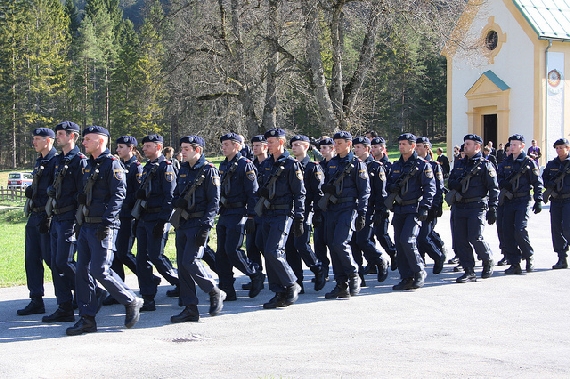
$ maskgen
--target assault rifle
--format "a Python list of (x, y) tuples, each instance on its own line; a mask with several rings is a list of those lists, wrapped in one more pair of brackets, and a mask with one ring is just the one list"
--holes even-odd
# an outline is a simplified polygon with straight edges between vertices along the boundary
[(89, 215), (89, 209), (86, 207), (91, 204), (92, 198), (92, 190), (99, 175), (99, 164), (97, 164), (94, 169), (93, 173), (89, 177), (82, 191), (78, 196), (83, 195), (85, 196), (85, 202), (79, 204), (76, 212), (75, 217), (77, 225), (81, 226), (84, 222), (84, 218)]
[(56, 207), (57, 203), (57, 199), (59, 199), (61, 195), (62, 183), (67, 171), (69, 162), (66, 158), (64, 161), (64, 166), (57, 174), (54, 179), (52, 186), (56, 192), (55, 198), (49, 197), (45, 207), (48, 217), (52, 216), (53, 211)]
[(227, 203), (227, 200), (225, 196), (229, 193), (231, 189), (230, 184), (230, 179), (233, 174), (236, 170), (238, 165), (238, 160), (236, 160), (231, 166), (229, 170), (225, 173), (223, 180), (222, 178), (221, 189), (220, 204), (225, 207)]
[(397, 182), (395, 183), (399, 188), (398, 192), (390, 192), (386, 199), (385, 198), (384, 204), (387, 210), (389, 211), (393, 210), (394, 202), (400, 202), (401, 200), (400, 193), (402, 189), (413, 176), (419, 171), (416, 165), (414, 164), (413, 168), (411, 168), (409, 172), (403, 177), (398, 178)]
[[(150, 194), (151, 190), (151, 186), (152, 178), (155, 174), (160, 164), (153, 164), (153, 166), (146, 177), (144, 183), (141, 184), (138, 191), (145, 190), (145, 200), (137, 199), (135, 203), (131, 212), (132, 217), (139, 221), (142, 214), (142, 212), (147, 206), (147, 202), (146, 197)], [(147, 164), (152, 164), (151, 162)]]
[(547, 203), (551, 197), (555, 200), (559, 195), (558, 190), (560, 190), (565, 176), (570, 173), (570, 160), (565, 165), (563, 169), (556, 175), (553, 181), (555, 185), (551, 187), (547, 188), (543, 194), (543, 202)]
[[(267, 183), (263, 188), (267, 189), (269, 195), (269, 199), (261, 195), (254, 208), (255, 213), (260, 217), (262, 216), (265, 209), (269, 209), (271, 206), (271, 201), (273, 197), (271, 194), (272, 187), (274, 193), (274, 187), (276, 182), (278, 178), (285, 169), (284, 165), (281, 165), (271, 176)], [(258, 189), (258, 193), (260, 192)]]
[(470, 172), (461, 179), (460, 184), (462, 188), (461, 192), (454, 189), (448, 191), (445, 196), (445, 201), (451, 206), (456, 202), (460, 202), (463, 198), (462, 193), (466, 191), (469, 185), (469, 181), (475, 174), (477, 170), (482, 162), (482, 160), (479, 160), (470, 171)]
[[(530, 159), (527, 155), (522, 164), (521, 168), (515, 175), (514, 171), (507, 180), (513, 186), (514, 186), (521, 176), (525, 174), (528, 170), (528, 163)], [(505, 199), (511, 200), (514, 196), (513, 192), (510, 191), (505, 188), (500, 190), (498, 200), (498, 205), (500, 206), (504, 204)], [(516, 188), (513, 187), (513, 191), (514, 189), (516, 192)], [(518, 184), (517, 187), (518, 189)]]
[(202, 167), (196, 178), (193, 183), (188, 183), (182, 193), (186, 192), (183, 198), (185, 199), (188, 204), (186, 209), (179, 208), (175, 208), (171, 218), (170, 222), (173, 227), (178, 228), (180, 224), (182, 218), (186, 220), (190, 217), (188, 211), (193, 209), (195, 206), (195, 193), (198, 187), (204, 183), (205, 177), (204, 173), (206, 165), (208, 165), (208, 161)]
[[(337, 170), (332, 178), (328, 181), (327, 185), (334, 185), (336, 194), (336, 190), (341, 183), (345, 176), (349, 175), (354, 166), (352, 163), (348, 162), (343, 170)], [(318, 202), (319, 207), (322, 211), (326, 211), (328, 207), (329, 202), (335, 204), (338, 200), (335, 194), (328, 192), (326, 192), (322, 198)]]

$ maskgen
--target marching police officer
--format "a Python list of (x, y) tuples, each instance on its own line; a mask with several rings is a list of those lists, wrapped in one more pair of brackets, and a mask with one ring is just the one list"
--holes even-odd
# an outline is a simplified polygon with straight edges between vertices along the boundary
[(352, 135), (346, 131), (339, 131), (333, 137), (335, 150), (337, 155), (329, 161), (325, 175), (325, 184), (321, 187), (325, 195), (318, 205), (324, 213), (325, 229), (325, 240), (331, 254), (334, 277), (336, 285), (332, 291), (325, 294), (325, 299), (347, 298), (356, 295), (360, 292), (360, 279), (358, 273), (358, 266), (353, 257), (350, 246), (350, 241), (354, 231), (360, 232), (365, 226), (368, 201), (370, 194), (369, 178), (365, 163), (361, 162), (351, 151), (352, 143)]
[(275, 296), (262, 306), (266, 309), (273, 309), (279, 307), (284, 307), (294, 304), (297, 299), (301, 288), (296, 282), (297, 278), (285, 257), (285, 242), (293, 222), (293, 232), (297, 237), (303, 234), (305, 192), (302, 169), (299, 162), (295, 161), (285, 149), (285, 131), (281, 129), (270, 129), (263, 135), (268, 143), (268, 153), (272, 155), (262, 163), (259, 170), (259, 179), (260, 187), (258, 191), (259, 200), (256, 206), (256, 213), (262, 218), (263, 246), (262, 250), (265, 256), (266, 268), (270, 291), (275, 292)]
[(219, 171), (209, 162), (205, 159), (204, 152), (205, 144), (203, 138), (196, 136), (185, 136), (180, 139), (180, 143), (183, 160), (173, 200), (174, 212), (171, 219), (172, 224), (176, 229), (176, 246), (180, 283), (180, 303), (185, 307), (181, 313), (170, 318), (173, 323), (199, 321), (198, 300), (196, 293), (196, 285), (209, 294), (210, 300), (209, 314), (214, 317), (222, 310), (223, 302), (226, 297), (225, 292), (219, 289), (212, 277), (202, 263), (202, 259), (209, 234), (219, 209), (220, 195), (220, 180)]
[(136, 193), (137, 201), (133, 207), (132, 216), (139, 220), (136, 231), (137, 245), (137, 274), (139, 282), (140, 292), (145, 302), (141, 311), (154, 311), (156, 308), (154, 299), (157, 291), (157, 283), (153, 275), (153, 265), (160, 274), (176, 288), (167, 292), (167, 296), (174, 297), (179, 296), (179, 282), (178, 273), (169, 260), (163, 253), (166, 238), (165, 226), (171, 216), (173, 194), (176, 184), (176, 176), (171, 163), (162, 155), (163, 137), (154, 133), (143, 138), (143, 151), (148, 161), (143, 170), (140, 186)]
[(99, 306), (96, 294), (97, 281), (101, 283), (118, 302), (124, 305), (126, 314), (124, 324), (129, 329), (139, 321), (139, 311), (143, 304), (143, 300), (135, 296), (122, 280), (110, 267), (113, 259), (114, 242), (119, 224), (119, 214), (125, 195), (124, 170), (120, 163), (107, 148), (109, 133), (104, 127), (92, 126), (83, 130), (83, 145), (90, 158), (84, 171), (82, 188), (77, 197), (79, 205), (77, 221), (81, 226), (78, 239), (77, 255), (76, 294), (80, 319), (74, 326), (67, 329), (66, 334), (71, 336), (98, 331), (95, 319)]
[[(398, 268), (401, 278), (401, 282), (393, 287), (393, 290), (411, 290), (423, 287), (426, 274), (423, 261), (417, 248), (417, 237), (421, 223), (427, 220), (436, 189), (433, 171), (430, 164), (418, 156), (415, 151), (416, 143), (416, 136), (410, 133), (406, 133), (398, 136), (400, 156), (399, 160), (393, 163), (392, 170), (387, 182), (387, 187), (390, 193), (386, 200), (387, 206), (391, 206), (394, 213), (392, 220), (397, 250)], [(395, 199), (393, 204), (391, 199)]]
[(476, 282), (476, 276), (474, 270), (475, 262), (473, 254), (473, 249), (483, 262), (483, 268), (481, 278), (486, 279), (492, 275), (494, 264), (492, 251), (484, 240), (483, 233), (485, 216), (490, 226), (496, 222), (497, 214), (498, 191), (497, 174), (493, 164), (483, 157), (481, 150), (483, 140), (479, 135), (469, 134), (464, 137), (464, 146), (465, 158), (457, 162), (450, 174), (448, 184), (451, 191), (448, 198), (452, 204), (454, 215), (453, 227), (452, 231), (455, 248), (460, 264), (465, 270), (464, 274), (455, 280), (459, 283)]
[(25, 188), (26, 202), (25, 212), (29, 217), (25, 229), (25, 268), (27, 284), (31, 301), (25, 308), (17, 310), (17, 315), (41, 314), (46, 312), (43, 301), (44, 291), (43, 281), (44, 277), (44, 270), (43, 261), (49, 266), (51, 263), (49, 230), (50, 218), (46, 213), (45, 206), (48, 200), (47, 188), (53, 181), (54, 164), (57, 151), (53, 146), (55, 138), (53, 130), (46, 128), (37, 128), (32, 131), (32, 142), (34, 149), (39, 155), (35, 163), (33, 171), (33, 184)]
[(522, 274), (522, 270), (520, 265), (521, 259), (526, 259), (526, 271), (531, 273), (534, 269), (534, 252), (530, 242), (527, 229), (526, 230), (529, 215), (528, 208), (531, 198), (531, 187), (534, 194), (534, 201), (533, 210), (536, 215), (542, 210), (542, 180), (535, 162), (524, 153), (524, 136), (516, 134), (509, 138), (511, 154), (499, 165), (498, 176), (499, 186), (501, 190), (499, 197), (499, 202), (504, 201), (503, 228), (504, 244), (508, 259), (511, 266), (505, 270), (505, 274)]
[(554, 269), (564, 269), (568, 267), (567, 256), (570, 240), (570, 144), (567, 138), (561, 138), (555, 141), (554, 146), (558, 157), (548, 162), (542, 176), (546, 189), (544, 196), (544, 202), (551, 201), (550, 212), (552, 238), (554, 250), (558, 255), (558, 262), (551, 267)]
[[(46, 211), (50, 217), (53, 213), (50, 229), (51, 251), (51, 262), (50, 266), (57, 300), (58, 308), (53, 314), (43, 317), (42, 322), (74, 322), (73, 301), (73, 290), (75, 286), (75, 265), (74, 256), (76, 249), (76, 237), (74, 232), (75, 214), (77, 207), (77, 194), (81, 191), (83, 171), (87, 163), (87, 157), (81, 153), (76, 145), (80, 130), (78, 125), (70, 121), (64, 121), (56, 125), (56, 141), (62, 152), (55, 157), (54, 181), (47, 189), (49, 198), (46, 204)], [(107, 296), (101, 290), (97, 296)]]
[(258, 265), (249, 259), (241, 248), (245, 231), (253, 234), (256, 228), (254, 207), (256, 203), (255, 193), (258, 191), (257, 175), (254, 163), (240, 154), (241, 144), (241, 139), (236, 133), (228, 133), (220, 137), (222, 154), (227, 158), (220, 165), (221, 186), (220, 203), (220, 216), (216, 225), (217, 239), (216, 264), (221, 288), (232, 300), (236, 298), (234, 286), (233, 266), (251, 278), (251, 287), (249, 291), (249, 298), (255, 298), (262, 289), (265, 276)]

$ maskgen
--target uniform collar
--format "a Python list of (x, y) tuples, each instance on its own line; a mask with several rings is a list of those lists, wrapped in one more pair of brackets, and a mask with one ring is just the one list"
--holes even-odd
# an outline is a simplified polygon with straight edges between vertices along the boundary
[(405, 162), (402, 155), (400, 155), (399, 161), (404, 164), (404, 163), (417, 160), (418, 158), (417, 152), (413, 151), (412, 156), (411, 154), (410, 158), (406, 161)]
[(287, 159), (290, 155), (288, 151), (284, 151), (278, 158), (275, 162), (274, 160), (274, 164), (281, 163)]
[(44, 157), (41, 156), (36, 159), (39, 161), (48, 161), (52, 158), (57, 154), (57, 152), (56, 148), (52, 147), (52, 148), (45, 157)]
[(96, 159), (93, 159), (91, 156), (90, 160), (95, 162), (98, 163), (99, 163), (105, 159), (107, 159), (109, 155), (111, 155), (110, 151), (111, 150), (107, 149), (101, 153)]
[(199, 169), (203, 166), (204, 166), (206, 162), (205, 156), (203, 153), (197, 161), (195, 165), (190, 167), (190, 169), (194, 170)]

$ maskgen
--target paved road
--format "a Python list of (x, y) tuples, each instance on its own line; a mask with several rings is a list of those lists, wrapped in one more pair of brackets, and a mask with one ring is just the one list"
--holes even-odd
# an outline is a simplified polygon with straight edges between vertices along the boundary
[[(246, 291), (238, 291), (239, 301), (227, 303), (221, 316), (207, 317), (208, 295), (200, 293), (200, 311), (205, 315), (199, 323), (169, 324), (169, 317), (181, 311), (174, 300), (165, 297), (166, 285), (159, 288), (157, 312), (142, 314), (140, 323), (130, 330), (123, 328), (124, 308), (118, 305), (103, 308), (97, 318), (100, 332), (76, 337), (64, 337), (67, 324), (42, 324), (40, 315), (16, 317), (16, 310), (28, 303), (26, 287), (0, 288), (0, 377), (5, 378), (129, 378), (134, 377), (157, 378), (201, 377), (216, 378), (353, 378), (357, 377), (440, 378), (474, 377), (561, 378), (570, 377), (570, 333), (568, 327), (570, 308), (570, 270), (550, 270), (557, 259), (551, 248), (548, 208), (540, 214), (530, 216), (531, 241), (536, 251), (536, 272), (519, 276), (505, 276), (499, 267), (491, 279), (465, 284), (456, 284), (452, 266), (447, 265), (441, 275), (428, 275), (426, 287), (415, 292), (397, 293), (391, 291), (391, 286), (398, 282), (397, 272), (392, 272), (387, 281), (380, 285), (368, 275), (369, 287), (350, 300), (324, 300), (324, 293), (332, 289), (334, 283), (328, 283), (324, 290), (317, 293), (310, 289), (310, 271), (306, 271), (306, 292), (296, 304), (285, 309), (263, 310), (260, 305), (273, 295), (266, 289), (255, 299), (248, 299)], [(486, 236), (494, 251), (498, 251), (494, 227), (487, 227)], [(55, 309), (53, 290), (48, 283), (46, 304), (49, 313)], [(446, 241), (450, 241), (448, 227), (444, 221), (437, 228)], [(238, 289), (247, 278), (242, 276), (235, 282)], [(127, 281), (136, 288), (136, 278), (130, 276)]]

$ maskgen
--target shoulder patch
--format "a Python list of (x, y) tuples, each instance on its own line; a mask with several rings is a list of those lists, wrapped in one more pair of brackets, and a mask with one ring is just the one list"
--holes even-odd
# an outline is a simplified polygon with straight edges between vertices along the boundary
[(316, 179), (320, 181), (323, 177), (323, 173), (319, 170), (318, 170), (316, 171), (315, 172), (315, 177), (318, 178)]
[(436, 178), (438, 181), (442, 181), (443, 179), (443, 175), (441, 171), (438, 171), (436, 174)]
[(212, 179), (212, 184), (215, 186), (220, 186), (220, 177), (218, 176), (213, 176)]
[(136, 176), (137, 182), (140, 184), (141, 183), (142, 173), (137, 173)]
[(430, 179), (434, 177), (433, 175), (433, 171), (430, 169), (425, 169), (424, 172), (425, 176)]
[(497, 176), (497, 173), (494, 167), (493, 166), (492, 164), (491, 167), (490, 166), (488, 172), (490, 177), (493, 178)]
[(534, 174), (537, 176), (539, 176), (539, 172), (538, 168), (534, 167), (532, 171), (533, 171), (533, 175)]
[(254, 181), (256, 180), (256, 174), (254, 170), (251, 170), (246, 172), (246, 176), (249, 180), (253, 182)]
[(365, 169), (360, 169), (359, 172), (359, 177), (364, 180), (368, 178), (368, 171)]
[(297, 178), (302, 181), (303, 179), (303, 175), (302, 170), (296, 170), (295, 173)]
[(386, 180), (386, 174), (384, 170), (379, 170), (378, 173), (378, 177), (381, 181), (385, 182)]
[(174, 179), (174, 172), (170, 171), (166, 171), (165, 174), (165, 178), (167, 182), (172, 182)]
[(116, 179), (121, 181), (123, 180), (123, 176), (124, 170), (122, 169), (114, 169), (113, 171), (113, 175), (115, 178)]
[(76, 155), (81, 159), (87, 159), (87, 156), (80, 152)]

